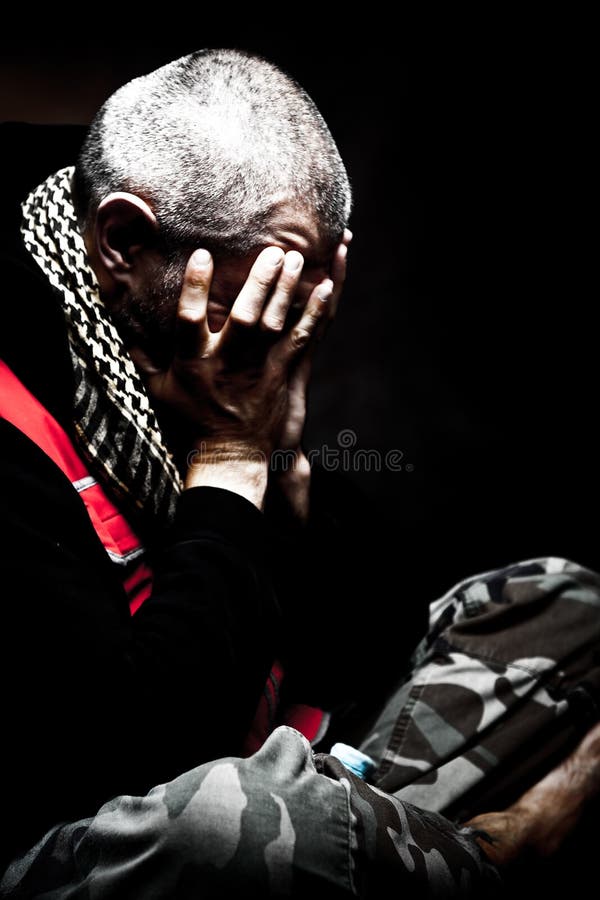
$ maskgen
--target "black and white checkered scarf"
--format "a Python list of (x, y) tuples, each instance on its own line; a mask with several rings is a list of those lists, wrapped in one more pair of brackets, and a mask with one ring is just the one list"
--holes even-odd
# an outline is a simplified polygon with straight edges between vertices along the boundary
[(78, 226), (71, 198), (72, 167), (67, 167), (49, 177), (30, 194), (23, 205), (23, 219), (21, 229), (26, 247), (49, 280), (59, 297), (65, 316), (74, 375), (73, 415), (77, 440), (95, 475), (129, 508), (147, 519), (146, 525), (166, 523), (172, 516), (181, 486), (179, 475), (166, 447), (143, 383), (100, 298), (97, 280), (89, 264), (84, 241)]

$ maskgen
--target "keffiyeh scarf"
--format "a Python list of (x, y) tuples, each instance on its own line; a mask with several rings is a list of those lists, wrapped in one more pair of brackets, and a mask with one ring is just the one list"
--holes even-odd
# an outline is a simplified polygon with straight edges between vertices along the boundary
[(181, 487), (179, 474), (166, 446), (144, 385), (100, 297), (98, 283), (88, 261), (85, 245), (77, 221), (71, 197), (73, 167), (67, 167), (50, 176), (31, 193), (23, 204), (23, 218), (21, 230), (26, 248), (47, 277), (58, 295), (65, 317), (74, 376), (73, 416), (76, 438), (95, 475), (131, 510), (153, 525), (165, 523), (172, 517)]

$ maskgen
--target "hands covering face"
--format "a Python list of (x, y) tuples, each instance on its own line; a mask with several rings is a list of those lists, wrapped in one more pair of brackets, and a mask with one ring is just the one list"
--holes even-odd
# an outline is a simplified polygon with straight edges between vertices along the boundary
[[(195, 250), (187, 264), (177, 310), (176, 352), (168, 368), (160, 371), (142, 354), (134, 354), (135, 361), (144, 374), (152, 397), (186, 419), (198, 439), (215, 441), (224, 447), (246, 448), (249, 453), (258, 450), (268, 456), (279, 444), (287, 430), (287, 418), (293, 406), (294, 432), (301, 432), (304, 419), (304, 402), (300, 403), (303, 413), (298, 415), (298, 371), (302, 370), (301, 393), (304, 398), (308, 373), (307, 360), (316, 339), (335, 315), (345, 276), (347, 248), (352, 235), (347, 231), (333, 256), (330, 276), (313, 285), (302, 279), (304, 259), (298, 251), (285, 252), (276, 246), (267, 247), (259, 254), (221, 329), (216, 332), (209, 331), (207, 309), (214, 268), (212, 258), (206, 250)], [(290, 387), (295, 399), (290, 404)], [(289, 446), (289, 433), (284, 442)]]

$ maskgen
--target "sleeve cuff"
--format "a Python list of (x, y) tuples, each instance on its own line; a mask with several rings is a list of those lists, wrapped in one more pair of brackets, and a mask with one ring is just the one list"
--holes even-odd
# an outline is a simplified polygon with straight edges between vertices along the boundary
[(267, 534), (263, 515), (249, 500), (234, 492), (221, 488), (203, 486), (186, 489), (180, 497), (173, 527), (177, 540), (196, 538), (209, 533), (213, 536), (219, 536), (244, 548), (252, 548), (263, 549)]

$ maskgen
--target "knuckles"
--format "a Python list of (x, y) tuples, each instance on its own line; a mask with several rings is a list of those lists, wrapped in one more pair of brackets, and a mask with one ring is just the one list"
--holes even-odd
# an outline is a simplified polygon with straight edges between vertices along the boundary
[(259, 269), (251, 275), (251, 281), (253, 285), (261, 294), (269, 290), (275, 282), (278, 272), (271, 267), (268, 271), (261, 269)]
[(282, 317), (274, 315), (264, 315), (260, 322), (262, 330), (270, 332), (278, 333), (282, 331), (286, 320)]
[(230, 313), (229, 318), (231, 322), (241, 326), (250, 327), (254, 325), (258, 322), (259, 314), (258, 312), (247, 307), (241, 307), (237, 309), (234, 307)]
[(306, 346), (311, 337), (312, 333), (310, 330), (302, 326), (297, 326), (290, 332), (290, 341), (291, 345), (294, 350), (299, 350)]
[(177, 313), (178, 320), (183, 323), (198, 324), (203, 323), (206, 317), (204, 310), (200, 310), (194, 307), (190, 307), (180, 306)]
[(187, 287), (193, 290), (205, 290), (210, 286), (211, 280), (210, 275), (204, 271), (192, 270), (186, 273), (184, 285), (184, 289)]

